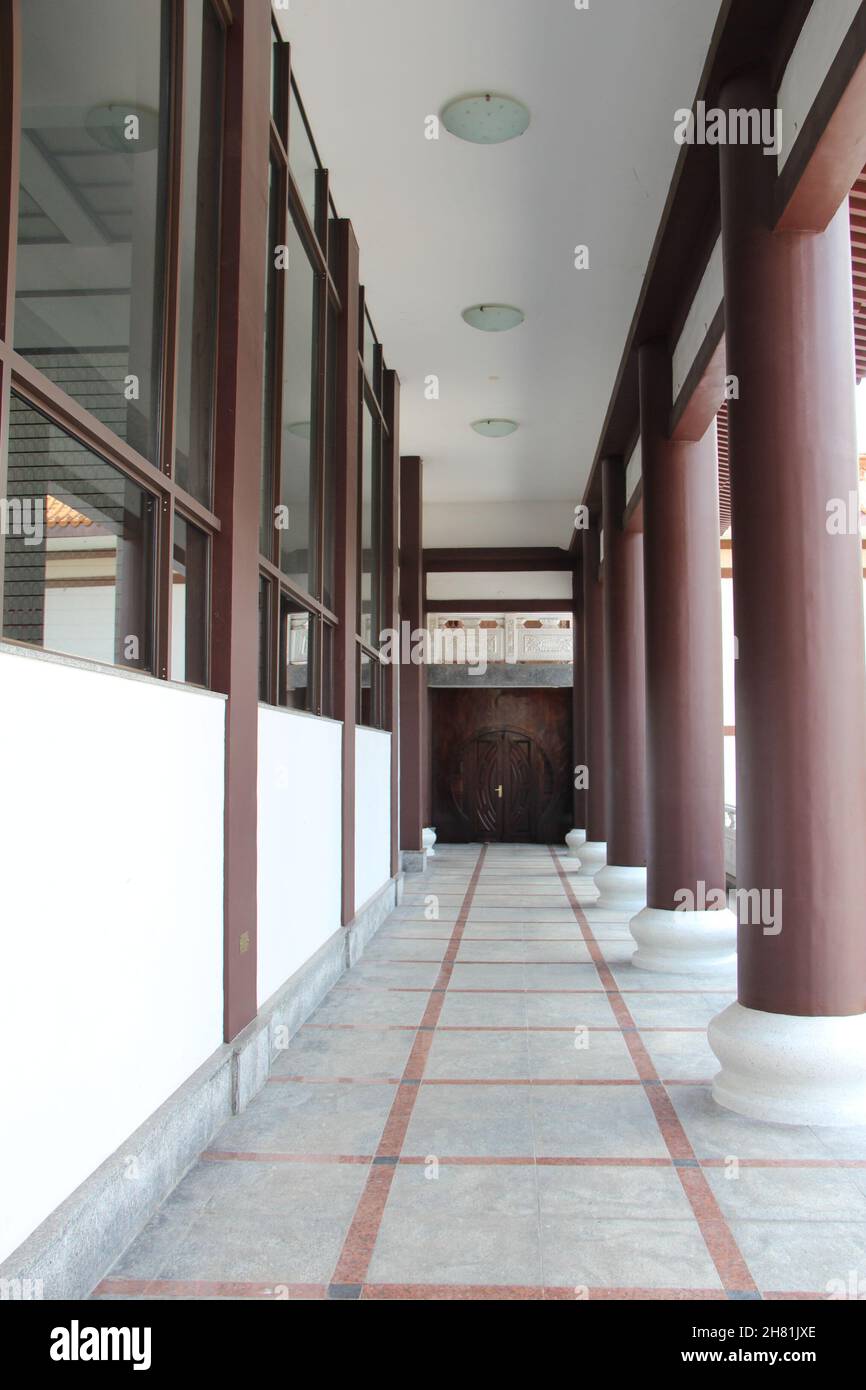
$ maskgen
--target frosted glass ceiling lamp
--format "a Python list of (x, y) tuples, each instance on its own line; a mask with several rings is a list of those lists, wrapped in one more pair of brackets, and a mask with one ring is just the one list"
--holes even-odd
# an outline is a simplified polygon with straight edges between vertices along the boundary
[(463, 310), (462, 316), (465, 322), (472, 327), (485, 332), (504, 332), (517, 327), (524, 322), (525, 315), (522, 310), (513, 306), (494, 304), (480, 304)]
[(529, 126), (531, 117), (528, 109), (521, 101), (499, 94), (486, 93), (472, 95), (454, 100), (443, 108), (441, 119), (447, 131), (458, 138), (477, 144), (496, 144), (506, 142), (522, 135)]
[(518, 423), (513, 420), (497, 418), (489, 418), (473, 422), (472, 427), (478, 434), (490, 438), (502, 438), (515, 432), (518, 428)]
[(91, 108), (85, 115), (85, 127), (88, 133), (98, 145), (115, 153), (138, 154), (155, 150), (159, 142), (159, 115), (154, 109), (139, 106), (134, 103), (108, 103)]
[(307, 441), (311, 438), (311, 421), (297, 421), (287, 425), (288, 432)]

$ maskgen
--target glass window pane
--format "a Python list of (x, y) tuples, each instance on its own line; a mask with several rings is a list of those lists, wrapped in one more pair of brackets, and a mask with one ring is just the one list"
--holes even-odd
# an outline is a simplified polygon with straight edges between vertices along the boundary
[(312, 680), (313, 663), (312, 658), (313, 621), (310, 614), (282, 596), (280, 606), (280, 679), (279, 704), (285, 707), (309, 711), (315, 708)]
[(361, 474), (361, 563), (360, 586), (360, 622), (359, 635), (367, 645), (378, 648), (381, 624), (379, 620), (381, 593), (380, 577), (379, 476), (379, 425), (365, 399), (363, 411)]
[(144, 490), (13, 394), (9, 432), (7, 494), (2, 516), (3, 550), (3, 636), (61, 652), (142, 671), (152, 670), (153, 503)]
[(271, 624), (270, 617), (271, 587), (267, 579), (260, 577), (259, 594), (259, 700), (264, 703), (270, 702), (270, 676), (271, 664), (270, 641)]
[(322, 682), (321, 708), (320, 713), (325, 716), (333, 718), (335, 714), (335, 683), (336, 679), (335, 664), (335, 653), (336, 631), (328, 622), (322, 622), (319, 626), (318, 630), (321, 647)]
[(167, 55), (171, 7), (163, 0), (66, 0), (59, 20), (57, 0), (29, 0), (20, 7), (22, 30), (21, 216), (19, 221), (14, 342), (17, 350), (148, 459), (156, 460), (165, 236), (164, 222), (167, 166)]
[(175, 516), (172, 581), (171, 679), (206, 686), (208, 677), (207, 663), (209, 616), (209, 539), (206, 534), (179, 516)]
[(281, 51), (279, 38), (273, 25), (270, 33), (272, 46), (271, 56), (270, 91), (270, 101), (271, 113), (278, 128), (280, 124), (279, 99), (281, 86), (280, 77), (280, 57)]
[(357, 717), (360, 724), (366, 727), (383, 728), (383, 689), (384, 669), (379, 661), (373, 659), (363, 649), (359, 648)]
[(263, 445), (261, 485), (260, 551), (269, 560), (274, 560), (274, 479), (275, 457), (274, 422), (276, 351), (276, 326), (278, 273), (276, 267), (277, 246), (279, 237), (280, 179), (278, 169), (271, 162), (270, 171), (268, 232), (266, 252), (266, 313), (264, 329)]
[(317, 280), (294, 226), (290, 223), (288, 231), (288, 267), (281, 272), (285, 277), (281, 438), (280, 509), (276, 521), (280, 537), (280, 567), (296, 586), (312, 593), (315, 582), (313, 540), (315, 525), (314, 439), (315, 431), (315, 365), (317, 353)]
[(290, 96), (289, 162), (292, 175), (311, 222), (315, 227), (316, 175), (318, 161), (307, 131), (293, 85)]
[(337, 401), (337, 337), (339, 317), (335, 307), (329, 302), (327, 316), (326, 406), (324, 476), (324, 537), (322, 563), (322, 602), (333, 611), (335, 604), (335, 543), (337, 484), (337, 434), (338, 426)]
[(195, 0), (187, 5), (184, 78), (184, 138), (181, 225), (175, 471), (178, 483), (208, 507), (212, 499), (212, 447), (217, 325), (224, 48), (224, 34), (209, 0)]
[(375, 388), (376, 349), (377, 341), (369, 315), (365, 312), (363, 324), (364, 331), (363, 354), (365, 372), (370, 383)]

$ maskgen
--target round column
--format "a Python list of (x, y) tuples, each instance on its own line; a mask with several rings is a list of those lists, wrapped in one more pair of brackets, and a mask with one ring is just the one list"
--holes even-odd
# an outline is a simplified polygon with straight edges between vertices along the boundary
[[(857, 493), (857, 472), (849, 221), (844, 204), (825, 231), (772, 232), (775, 163), (757, 147), (741, 145), (720, 150), (728, 372), (737, 376), (740, 396), (730, 402), (730, 432), (735, 622), (737, 634), (737, 864), (739, 935), (739, 1000), (710, 1023), (709, 1039), (722, 1065), (713, 1092), (719, 1103), (748, 1116), (792, 1123), (866, 1123), (866, 851), (866, 676), (865, 672), (860, 533), (836, 534), (827, 511)], [(754, 75), (727, 83), (722, 108), (773, 107), (772, 96)]]
[(597, 522), (593, 522), (583, 534), (582, 581), (583, 591), (584, 645), (583, 658), (586, 762), (588, 770), (588, 783), (585, 800), (586, 814), (586, 840), (579, 852), (581, 868), (584, 875), (592, 877), (605, 865), (607, 856), (606, 833), (606, 757), (604, 691), (604, 635), (603, 590), (600, 568), (600, 537)]
[(736, 919), (727, 907), (724, 856), (723, 680), (717, 436), (714, 421), (700, 442), (676, 442), (667, 437), (673, 389), (671, 359), (664, 343), (652, 342), (639, 351), (646, 654), (646, 700), (648, 843), (647, 906), (629, 925), (638, 947), (631, 963), (647, 970), (700, 975), (731, 969), (736, 954)]
[(605, 692), (607, 800), (607, 864), (594, 878), (600, 894), (597, 906), (630, 916), (646, 905), (646, 789), (644, 618), (643, 607), (643, 538), (640, 532), (622, 528), (626, 503), (625, 470), (621, 459), (609, 458), (602, 460)]
[[(584, 673), (584, 611), (582, 577), (582, 532), (577, 532), (578, 560), (573, 575), (573, 610), (572, 625), (573, 647), (573, 691), (572, 708), (573, 730), (573, 767), (576, 769), (586, 765), (586, 731)], [(566, 837), (570, 858), (577, 860), (574, 869), (580, 866), (580, 848), (586, 840), (586, 789), (575, 785), (573, 795), (573, 828)], [(573, 772), (573, 782), (577, 782), (577, 775)]]

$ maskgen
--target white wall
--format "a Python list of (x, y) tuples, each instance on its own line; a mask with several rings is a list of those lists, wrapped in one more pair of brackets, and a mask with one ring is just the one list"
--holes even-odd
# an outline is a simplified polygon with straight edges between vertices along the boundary
[[(736, 644), (734, 626), (733, 581), (730, 577), (723, 577), (721, 581), (722, 607), (723, 691), (723, 724), (727, 727), (734, 727), (736, 722), (735, 709), (735, 680)], [(724, 768), (725, 802), (729, 805), (736, 805), (735, 735), (727, 735), (724, 740)]]
[(0, 989), (0, 1106), (6, 1138), (0, 1147), (0, 1259), (7, 1255), (205, 1061), (222, 1042), (222, 900), (225, 704), (218, 696), (0, 649), (1, 728), (0, 867), (3, 895)]
[(626, 469), (626, 504), (630, 502), (642, 477), (642, 444), (639, 437), (629, 459)]
[(115, 655), (115, 611), (116, 589), (113, 584), (102, 586), (46, 589), (44, 597), (44, 623), (43, 642), (46, 649), (54, 652), (67, 653), (108, 664), (113, 664)]
[(567, 600), (570, 605), (572, 594), (572, 571), (517, 572), (430, 572), (427, 577), (427, 598), (432, 599), (538, 599)]
[(722, 240), (720, 235), (713, 249), (674, 351), (672, 359), (672, 405), (676, 403), (689, 373), (724, 297)]
[(496, 546), (568, 546), (574, 529), (574, 501), (495, 501), (487, 500), (482, 503), (423, 503), (423, 529), (425, 546), (431, 548)]
[(778, 159), (779, 170), (783, 168), (842, 43), (858, 12), (861, 0), (814, 0), (801, 31), (780, 85), (778, 102), (783, 114), (783, 144)]
[(355, 893), (356, 911), (390, 880), (391, 734), (360, 727), (356, 730)]
[(263, 705), (259, 707), (258, 763), (258, 955), (257, 994), (259, 1005), (266, 1000), (340, 927), (341, 883), (341, 769), (342, 725), (333, 721)]

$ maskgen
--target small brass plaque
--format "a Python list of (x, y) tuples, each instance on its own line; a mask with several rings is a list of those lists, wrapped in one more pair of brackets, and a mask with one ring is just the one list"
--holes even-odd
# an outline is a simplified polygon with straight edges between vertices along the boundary
[(245, 932), (240, 936), (239, 943), (239, 948), (240, 954), (244, 954), (249, 950), (250, 944), (250, 936), (249, 932)]

